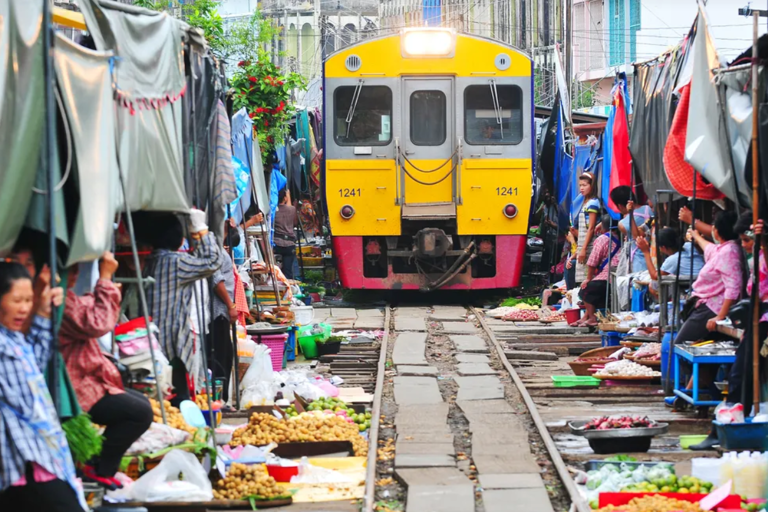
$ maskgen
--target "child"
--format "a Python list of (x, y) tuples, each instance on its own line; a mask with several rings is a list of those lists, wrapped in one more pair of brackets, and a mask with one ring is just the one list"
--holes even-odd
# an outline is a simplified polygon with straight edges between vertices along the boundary
[(605, 233), (596, 238), (592, 252), (587, 262), (588, 270), (587, 278), (581, 285), (580, 297), (586, 307), (586, 313), (580, 322), (576, 322), (571, 326), (586, 327), (592, 327), (598, 324), (596, 310), (606, 307), (607, 280), (609, 276), (609, 268), (616, 268), (619, 259), (620, 239), (618, 224), (613, 221), (609, 215), (604, 215), (602, 221), (602, 226)]
[(579, 192), (584, 198), (584, 205), (582, 211), (584, 217), (579, 223), (577, 261), (575, 282), (583, 282), (586, 277), (587, 271), (587, 262), (592, 250), (598, 221), (598, 217), (601, 211), (601, 204), (598, 198), (594, 185), (594, 175), (590, 172), (583, 172), (579, 178)]

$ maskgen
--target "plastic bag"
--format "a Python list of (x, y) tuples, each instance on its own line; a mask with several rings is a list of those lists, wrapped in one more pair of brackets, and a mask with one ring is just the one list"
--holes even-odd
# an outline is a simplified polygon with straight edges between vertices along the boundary
[(208, 501), (213, 500), (212, 487), (205, 470), (193, 454), (179, 450), (171, 450), (163, 459), (159, 465), (145, 474), (130, 487), (130, 498), (136, 501)]
[(328, 469), (311, 465), (308, 461), (307, 457), (302, 457), (299, 466), (299, 473), (291, 478), (291, 483), (296, 484), (329, 484), (354, 483), (352, 479), (338, 471)]
[(271, 351), (266, 345), (261, 344), (257, 344), (253, 352), (253, 356), (251, 364), (243, 378), (240, 389), (245, 390), (263, 381), (271, 381), (273, 372), (270, 355)]
[(189, 440), (191, 436), (188, 432), (176, 429), (167, 425), (156, 423), (152, 423), (149, 429), (142, 434), (140, 438), (133, 443), (125, 453), (129, 455), (148, 453), (152, 453), (166, 448), (184, 443)]
[(722, 402), (715, 408), (715, 417), (717, 421), (724, 424), (739, 423), (744, 423), (744, 415), (743, 406), (740, 402), (735, 404), (731, 403)]

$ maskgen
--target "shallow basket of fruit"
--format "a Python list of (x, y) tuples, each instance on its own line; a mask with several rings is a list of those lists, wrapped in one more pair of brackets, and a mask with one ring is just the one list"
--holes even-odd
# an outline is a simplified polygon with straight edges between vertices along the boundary
[(568, 363), (574, 374), (578, 376), (589, 376), (593, 374), (588, 370), (594, 365), (604, 365), (618, 359), (611, 359), (608, 357), (617, 351), (617, 347), (602, 347), (584, 352), (576, 359)]
[(239, 502), (244, 501), (249, 502), (252, 508), (268, 508), (292, 504), (292, 495), (284, 493), (273, 477), (269, 475), (264, 465), (247, 465), (233, 462), (225, 478), (218, 480), (213, 487), (213, 496), (216, 501)]
[[(597, 512), (619, 511), (626, 512), (698, 512), (703, 511), (698, 502), (707, 495), (705, 494), (677, 493), (643, 493), (620, 492), (616, 493), (599, 493), (599, 508)], [(729, 495), (716, 506), (721, 509), (728, 508), (741, 509), (741, 503), (739, 495)]]
[(595, 453), (600, 454), (635, 452), (647, 452), (650, 447), (652, 438), (657, 435), (667, 433), (669, 424), (656, 422), (646, 417), (636, 416), (608, 417), (604, 416), (587, 421), (577, 421), (569, 423), (569, 428), (573, 434), (585, 437), (588, 441), (590, 446)]

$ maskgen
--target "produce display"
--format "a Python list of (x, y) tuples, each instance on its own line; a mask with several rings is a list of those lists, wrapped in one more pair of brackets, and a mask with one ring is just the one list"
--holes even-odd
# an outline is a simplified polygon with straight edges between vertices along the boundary
[(539, 313), (535, 310), (519, 309), (504, 315), (503, 319), (509, 321), (535, 321), (539, 320)]
[[(195, 403), (201, 410), (206, 411), (208, 410), (208, 399), (206, 394), (198, 394), (195, 398)], [(211, 404), (214, 410), (215, 411), (221, 409), (222, 405), (221, 401), (213, 401)]]
[(687, 502), (658, 495), (652, 495), (643, 497), (633, 498), (627, 505), (609, 505), (598, 510), (598, 512), (620, 511), (623, 512), (701, 512), (702, 510), (698, 503)]
[(304, 412), (288, 419), (277, 419), (274, 415), (265, 413), (254, 413), (251, 417), (247, 426), (236, 429), (229, 444), (234, 447), (242, 445), (252, 445), (261, 446), (274, 443), (332, 441), (351, 441), (356, 456), (366, 456), (368, 449), (368, 443), (360, 434), (359, 426), (348, 422), (343, 416), (330, 415), (320, 411)]
[(273, 477), (269, 476), (264, 465), (247, 465), (233, 462), (225, 478), (218, 481), (213, 488), (214, 499), (221, 500), (238, 500), (251, 498), (262, 499), (271, 499), (280, 497), (283, 493)]
[(617, 377), (647, 377), (652, 378), (661, 376), (661, 372), (655, 371), (646, 366), (644, 366), (628, 360), (621, 360), (619, 361), (611, 362), (606, 364), (605, 367), (596, 372), (594, 376)]
[(637, 359), (660, 359), (661, 353), (661, 343), (645, 343), (638, 348), (638, 350), (631, 355)]
[(660, 492), (664, 493), (668, 492), (679, 493), (706, 494), (712, 491), (713, 483), (704, 481), (692, 476), (684, 476), (679, 479), (673, 474), (666, 478), (649, 481), (645, 481), (630, 485), (621, 489), (621, 492)]
[(609, 362), (615, 360), (608, 357), (593, 357), (581, 358), (582, 357), (578, 358), (573, 362), (580, 363), (598, 363)]
[[(357, 413), (343, 401), (335, 398), (321, 398), (312, 402), (308, 405), (307, 410), (311, 412), (318, 411), (331, 415), (336, 415), (346, 419), (347, 423), (352, 423), (357, 425), (360, 432), (364, 432), (370, 428), (372, 416), (370, 412), (362, 413)], [(295, 417), (300, 414), (292, 404), (285, 411), (289, 417)]]
[[(185, 431), (193, 435), (193, 436), (197, 433), (197, 429), (187, 424), (178, 408), (172, 406), (169, 401), (165, 400), (164, 405), (167, 420), (170, 427)], [(163, 423), (160, 406), (158, 401), (152, 398), (149, 398), (153, 412), (154, 417), (153, 420), (156, 423)]]
[(591, 420), (584, 425), (584, 430), (597, 430), (618, 429), (651, 427), (655, 425), (655, 422), (647, 417), (635, 416), (630, 416), (612, 417), (603, 416)]
[(665, 481), (674, 475), (674, 470), (671, 464), (659, 464), (654, 466), (640, 465), (635, 468), (623, 463), (618, 465), (614, 464), (606, 464), (598, 470), (588, 471), (586, 484), (588, 500), (591, 508), (597, 509), (599, 494), (603, 492), (620, 492), (625, 488), (642, 482)]

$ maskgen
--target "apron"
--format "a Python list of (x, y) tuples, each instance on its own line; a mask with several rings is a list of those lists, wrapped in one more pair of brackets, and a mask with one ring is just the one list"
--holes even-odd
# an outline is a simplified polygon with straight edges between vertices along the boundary
[(39, 370), (30, 349), (25, 350), (18, 347), (13, 347), (22, 362), (26, 379), (34, 399), (33, 408), (31, 417), (26, 416), (4, 402), (0, 402), (0, 407), (5, 407), (15, 414), (20, 421), (28, 426), (39, 439), (43, 440), (48, 448), (56, 470), (73, 489), (83, 509), (88, 510), (81, 488), (77, 480), (71, 454), (63, 431), (56, 417), (54, 408), (48, 388), (43, 375)]
[[(592, 239), (587, 247), (586, 254), (587, 259), (583, 265), (576, 260), (576, 264), (575, 283), (581, 283), (587, 278), (587, 267), (586, 262), (589, 259), (597, 233), (593, 233)], [(587, 224), (590, 216), (587, 213), (579, 224), (578, 235), (578, 243), (577, 256), (583, 246), (582, 244), (586, 237), (588, 230)]]

